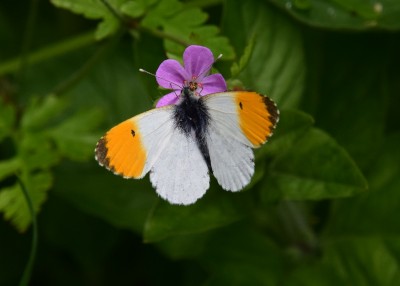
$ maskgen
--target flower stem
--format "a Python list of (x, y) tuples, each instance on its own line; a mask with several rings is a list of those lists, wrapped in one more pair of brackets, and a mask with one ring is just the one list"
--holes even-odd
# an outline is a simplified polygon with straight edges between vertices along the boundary
[(123, 24), (125, 24), (125, 20), (123, 18), (117, 11), (108, 1), (109, 0), (101, 0), (101, 1), (112, 14)]
[(31, 45), (34, 32), (34, 29), (37, 16), (38, 12), (38, 1), (40, 0), (31, 0), (30, 6), (29, 13), (26, 25), (24, 38), (23, 40), (21, 52), (21, 59), (19, 65), (19, 69), (17, 77), (19, 78), (19, 82), (23, 81), (25, 74), (25, 72), (28, 66), (28, 56)]
[(186, 2), (184, 3), (184, 7), (187, 8), (197, 7), (198, 8), (202, 8), (219, 5), (219, 4), (223, 4), (224, 1), (222, 0), (191, 0), (193, 1)]
[(146, 27), (140, 26), (137, 29), (140, 31), (148, 33), (154, 36), (162, 39), (166, 39), (172, 41), (185, 47), (190, 45), (190, 43), (185, 41), (180, 38), (175, 36), (176, 35), (170, 34), (168, 33), (158, 29), (151, 29)]
[[(138, 25), (134, 28), (131, 28), (131, 29), (140, 31), (148, 33), (158, 38), (170, 40), (181, 45), (185, 46), (189, 46), (191, 44), (187, 42), (176, 36), (157, 29), (152, 29)], [(117, 11), (107, 0), (101, 0), (101, 1), (107, 8), (121, 23), (123, 27), (129, 27), (129, 25), (127, 22)], [(214, 1), (216, 0), (211, 0)]]
[(28, 63), (32, 65), (70, 52), (76, 50), (94, 43), (94, 32), (90, 31), (75, 37), (48, 46), (26, 55), (8, 61), (0, 65), (0, 75), (8, 73), (13, 73), (18, 72), (21, 68), (23, 60), (25, 65)]
[(279, 212), (282, 218), (287, 232), (291, 238), (292, 243), (297, 247), (304, 253), (314, 253), (317, 249), (318, 245), (318, 241), (313, 231), (307, 221), (306, 215), (304, 210), (297, 202), (291, 201), (285, 201), (281, 204)]
[(28, 261), (21, 279), (19, 285), (20, 286), (28, 286), (31, 277), (33, 266), (35, 259), (37, 250), (38, 238), (38, 233), (36, 216), (33, 205), (32, 200), (24, 184), (19, 176), (17, 175), (17, 179), (22, 191), (28, 206), (32, 221), (32, 240), (31, 249)]

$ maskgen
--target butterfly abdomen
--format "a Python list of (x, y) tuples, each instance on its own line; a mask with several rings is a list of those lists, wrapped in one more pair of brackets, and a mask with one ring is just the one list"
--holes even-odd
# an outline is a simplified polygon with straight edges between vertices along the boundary
[(207, 108), (204, 102), (198, 99), (191, 91), (184, 89), (181, 103), (175, 106), (174, 115), (175, 127), (177, 128), (187, 136), (195, 136), (196, 142), (210, 170), (211, 170), (211, 165), (208, 148), (206, 141), (206, 136), (208, 128), (210, 121), (210, 116), (208, 112)]

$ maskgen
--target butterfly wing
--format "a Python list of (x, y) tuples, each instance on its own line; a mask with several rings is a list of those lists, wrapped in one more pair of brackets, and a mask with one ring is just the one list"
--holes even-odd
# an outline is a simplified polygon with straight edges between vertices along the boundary
[(161, 108), (154, 109), (124, 121), (107, 132), (99, 141), (95, 150), (96, 158), (100, 165), (104, 166), (111, 171), (126, 178), (143, 178), (150, 170), (150, 179), (158, 194), (163, 198), (174, 204), (191, 204), (204, 195), (209, 186), (208, 167), (197, 145), (193, 136), (186, 136), (174, 124), (174, 105)]
[(251, 148), (262, 146), (272, 134), (279, 117), (279, 112), (274, 102), (267, 97), (253, 92), (239, 91), (241, 92), (228, 92), (209, 95), (202, 98), (206, 104), (210, 117), (210, 122), (209, 131), (207, 135), (207, 144), (209, 151), (213, 173), (219, 183), (224, 189), (232, 191), (237, 191), (241, 189), (249, 183), (254, 172), (254, 156)]
[(169, 145), (165, 148), (160, 156), (160, 160), (156, 161), (151, 170), (150, 179), (157, 192), (161, 197), (174, 204), (188, 205), (193, 203), (204, 195), (209, 186), (209, 177), (207, 164), (202, 155), (193, 136), (188, 136), (179, 129), (175, 127)]
[(171, 106), (166, 108), (154, 109), (131, 118), (117, 125), (107, 132), (98, 142), (95, 151), (95, 157), (99, 164), (105, 167), (116, 174), (128, 178), (142, 178), (151, 168), (155, 161), (157, 161), (160, 155), (169, 143), (171, 139), (173, 124), (171, 119), (173, 110)]

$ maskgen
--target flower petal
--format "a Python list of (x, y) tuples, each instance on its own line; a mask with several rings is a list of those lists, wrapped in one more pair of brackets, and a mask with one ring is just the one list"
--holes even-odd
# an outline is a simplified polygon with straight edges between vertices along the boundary
[(226, 83), (222, 75), (220, 74), (213, 74), (204, 78), (201, 83), (202, 84), (202, 88), (198, 89), (201, 95), (202, 96), (213, 93), (221, 92), (225, 92), (227, 89)]
[(192, 76), (201, 77), (207, 74), (207, 73), (211, 68), (214, 61), (214, 58), (211, 50), (202, 46), (192, 45), (187, 47), (183, 55), (184, 67), (191, 79)]
[(185, 70), (177, 60), (167, 59), (162, 62), (158, 68), (156, 72), (156, 79), (159, 85), (164, 88), (171, 89), (182, 89), (185, 80), (189, 79), (190, 77)]
[(179, 97), (180, 96), (177, 96), (179, 93), (178, 89), (177, 91), (172, 92), (165, 95), (159, 99), (156, 105), (156, 108), (161, 107), (168, 105), (174, 104), (178, 101)]

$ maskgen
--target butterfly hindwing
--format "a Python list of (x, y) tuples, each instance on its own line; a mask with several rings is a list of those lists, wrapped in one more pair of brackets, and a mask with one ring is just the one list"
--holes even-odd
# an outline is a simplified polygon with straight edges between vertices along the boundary
[(207, 142), (213, 174), (223, 189), (231, 191), (236, 191), (240, 190), (249, 183), (254, 172), (254, 157), (253, 152), (250, 147), (237, 140), (233, 140), (224, 134), (224, 130), (218, 130), (212, 122), (208, 129)]
[(174, 128), (170, 142), (160, 155), (160, 160), (156, 161), (151, 170), (150, 179), (158, 194), (163, 198), (174, 204), (181, 204), (186, 205), (191, 204), (204, 195), (209, 186), (209, 177), (207, 165), (198, 147), (194, 136), (185, 135), (179, 128)]

